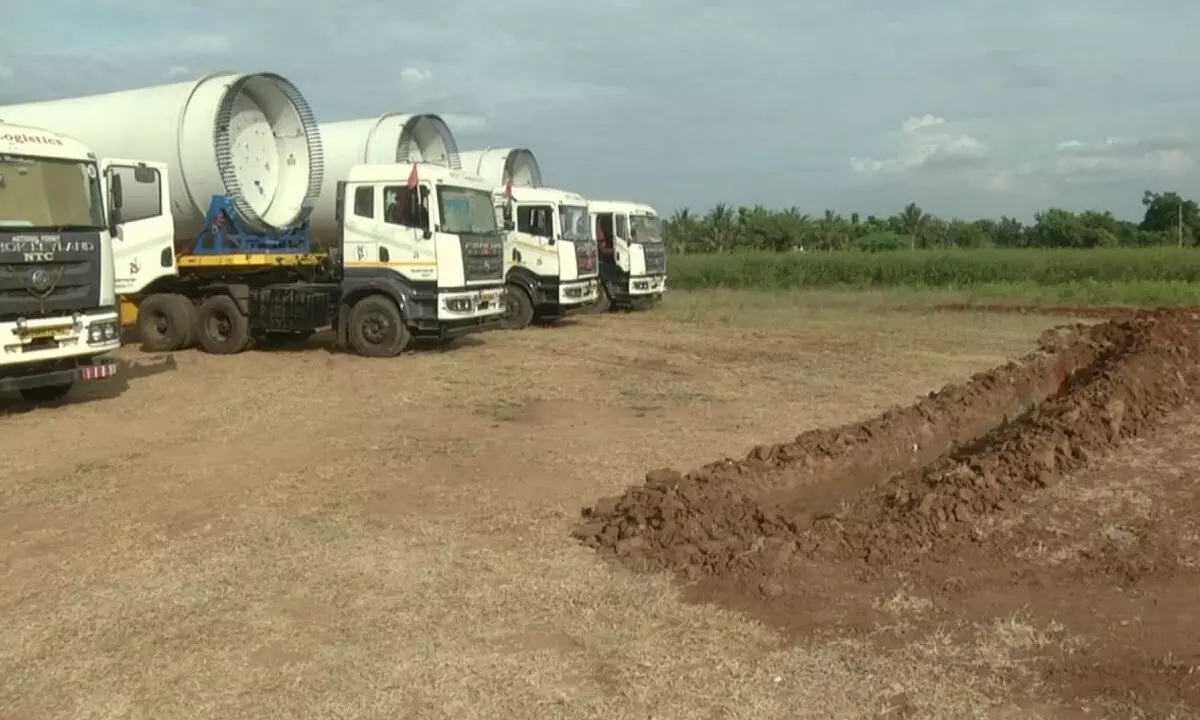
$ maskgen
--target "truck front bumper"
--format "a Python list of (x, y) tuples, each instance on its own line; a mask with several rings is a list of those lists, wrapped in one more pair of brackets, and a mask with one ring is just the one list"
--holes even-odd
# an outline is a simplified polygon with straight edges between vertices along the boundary
[(106, 379), (117, 375), (119, 367), (115, 354), (102, 356), (65, 358), (26, 365), (13, 365), (0, 367), (0, 392), (15, 392), (39, 387), (71, 384), (75, 382)]
[(537, 291), (535, 301), (535, 309), (538, 316), (545, 318), (560, 318), (589, 310), (593, 307), (599, 296), (599, 277), (574, 280), (545, 282)]

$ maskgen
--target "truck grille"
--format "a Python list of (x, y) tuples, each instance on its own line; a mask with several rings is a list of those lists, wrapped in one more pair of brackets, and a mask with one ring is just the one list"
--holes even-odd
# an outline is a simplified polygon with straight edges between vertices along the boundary
[[(102, 250), (99, 233), (62, 234), (60, 241), (28, 245), (23, 236), (9, 235), (0, 237), (0, 267), (0, 319), (11, 320), (19, 317), (34, 318), (69, 314), (94, 309), (100, 306)], [(26, 254), (35, 252), (40, 256), (34, 260)]]
[(504, 277), (504, 242), (502, 236), (470, 235), (462, 235), (461, 242), (464, 270), (464, 278), (466, 282), (495, 281), (502, 281)]
[(646, 270), (646, 274), (664, 274), (666, 271), (666, 249), (664, 244), (661, 243), (643, 244)]
[(576, 264), (578, 273), (580, 277), (586, 277), (596, 275), (598, 270), (597, 266), (598, 258), (597, 246), (595, 241), (575, 241)]

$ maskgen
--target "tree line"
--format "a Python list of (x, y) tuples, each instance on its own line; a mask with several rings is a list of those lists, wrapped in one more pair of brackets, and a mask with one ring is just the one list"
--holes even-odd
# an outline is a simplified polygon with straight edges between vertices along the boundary
[(827, 209), (822, 216), (812, 216), (795, 207), (776, 211), (760, 205), (735, 208), (721, 202), (702, 216), (695, 215), (687, 208), (679, 209), (663, 223), (664, 239), (675, 253), (716, 253), (743, 250), (776, 251), (840, 250), (885, 251), (909, 249), (990, 248), (1053, 248), (1135, 247), (1165, 245), (1196, 245), (1200, 237), (1200, 205), (1174, 192), (1159, 193), (1146, 190), (1143, 196), (1144, 215), (1140, 223), (1117, 219), (1110, 212), (1093, 210), (1077, 212), (1055, 207), (1037, 213), (1029, 224), (1010, 217), (970, 220), (940, 218), (926, 212), (913, 202), (894, 215), (883, 217), (853, 213), (846, 216)]

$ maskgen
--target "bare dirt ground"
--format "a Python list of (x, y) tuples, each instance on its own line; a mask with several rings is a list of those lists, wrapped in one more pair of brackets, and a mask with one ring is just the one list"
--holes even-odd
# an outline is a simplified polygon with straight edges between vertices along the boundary
[[(672, 568), (695, 583), (691, 595), (742, 608), (806, 638), (837, 629), (911, 647), (915, 641), (959, 645), (981, 625), (1012, 612), (1002, 624), (1026, 642), (1018, 657), (986, 668), (993, 694), (1034, 695), (1045, 713), (1052, 709), (1036, 691), (1047, 689), (1057, 696), (1056, 713), (1100, 711), (1165, 717), (1196, 713), (1200, 708), (1200, 499), (1192, 443), (1197, 432), (1192, 406), (1200, 396), (1200, 315), (1180, 310), (1147, 312), (1091, 326), (1065, 327), (1042, 335), (1036, 352), (864, 422), (803, 433), (790, 442), (754, 448), (743, 460), (721, 459), (685, 475), (666, 469), (650, 472), (643, 484), (585, 510), (576, 537), (643, 567)], [(896, 701), (906, 708), (936, 713), (937, 706), (902, 687)]]
[[(132, 350), (129, 386), (116, 398), (81, 391), (72, 405), (0, 416), (0, 444), (7, 456), (0, 491), (0, 718), (559, 718), (1034, 717), (1189, 716), (1200, 680), (1195, 467), (1200, 467), (1200, 426), (1189, 412), (1189, 324), (1103, 330), (1082, 344), (1042, 333), (1057, 320), (1027, 315), (887, 312), (746, 305), (734, 296), (678, 295), (654, 313), (585, 319), (562, 327), (486, 335), (451, 349), (382, 362), (309, 350), (224, 357), (182, 352), (171, 368)], [(749, 537), (748, 544), (685, 550), (648, 530), (655, 519), (617, 511), (584, 519), (597, 546), (633, 526), (643, 541), (621, 546), (636, 570), (569, 537), (580, 530), (579, 508), (639, 483), (649, 467), (690, 467), (751, 451), (753, 484), (713, 478), (729, 495), (700, 523), (708, 537)], [(806, 431), (858, 422), (1031, 351), (1039, 338), (1052, 349), (1012, 373), (855, 430), (824, 433), (822, 443), (753, 448)], [(1095, 387), (1079, 417), (1103, 416), (1108, 431), (1078, 442), (1047, 420), (1045, 435), (1016, 432), (1023, 410), (1052, 404), (1090, 376)], [(1146, 358), (1136, 389), (1119, 395), (1104, 389), (1128, 357)], [(998, 446), (1005, 457), (1040, 456), (1032, 482), (999, 473), (1018, 464), (986, 458)], [(971, 441), (1007, 414), (1011, 445)], [(1167, 354), (1119, 350), (1161, 336), (1171, 340)], [(966, 459), (951, 466), (936, 458), (954, 448)], [(725, 511), (748, 510), (755, 533)], [(655, 564), (693, 577), (638, 571)]]

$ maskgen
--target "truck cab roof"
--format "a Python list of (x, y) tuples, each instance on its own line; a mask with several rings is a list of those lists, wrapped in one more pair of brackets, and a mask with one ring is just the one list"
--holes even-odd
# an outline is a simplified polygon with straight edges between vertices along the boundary
[[(580, 205), (587, 205), (587, 200), (577, 193), (552, 188), (540, 187), (521, 187), (513, 186), (512, 191), (513, 200), (523, 203), (536, 203), (540, 202), (551, 203), (562, 203)], [(501, 188), (498, 192), (502, 195), (504, 191)]]
[(589, 201), (589, 210), (594, 213), (619, 213), (641, 215), (647, 215), (657, 217), (658, 213), (653, 207), (645, 204), (627, 201)]
[(0, 118), (0, 154), (82, 161), (95, 159), (95, 155), (81, 142), (69, 136), (35, 127), (6, 123)]
[[(413, 168), (413, 163), (400, 164), (362, 164), (351, 167), (346, 178), (347, 182), (361, 183), (362, 182), (407, 184)], [(418, 180), (491, 191), (492, 189), (483, 179), (465, 172), (430, 163), (416, 163)]]

